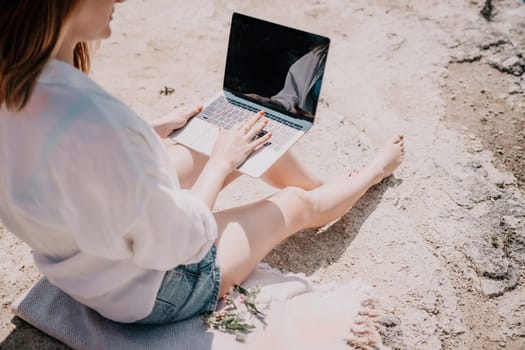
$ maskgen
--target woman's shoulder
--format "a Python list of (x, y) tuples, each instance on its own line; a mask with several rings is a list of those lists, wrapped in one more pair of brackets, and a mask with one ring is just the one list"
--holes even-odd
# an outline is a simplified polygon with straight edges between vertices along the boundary
[(59, 111), (60, 117), (76, 124), (89, 124), (106, 130), (114, 129), (123, 133), (127, 130), (148, 132), (149, 125), (133, 111), (117, 98), (113, 96), (88, 76), (68, 64), (55, 60), (51, 60), (41, 76), (35, 93), (48, 102), (48, 106), (53, 109)]

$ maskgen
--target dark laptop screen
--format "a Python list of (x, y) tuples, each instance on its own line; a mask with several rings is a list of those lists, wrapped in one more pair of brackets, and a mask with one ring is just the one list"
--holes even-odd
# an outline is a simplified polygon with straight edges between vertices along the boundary
[(240, 14), (233, 13), (229, 42), (224, 83), (224, 89), (237, 95), (245, 97), (291, 116), (312, 120), (316, 112), (329, 44), (328, 38), (268, 22)]

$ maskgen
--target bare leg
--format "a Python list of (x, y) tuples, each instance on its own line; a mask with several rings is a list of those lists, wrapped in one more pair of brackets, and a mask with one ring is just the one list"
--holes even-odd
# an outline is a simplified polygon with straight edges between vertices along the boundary
[[(269, 184), (278, 188), (284, 188), (290, 186), (296, 186), (305, 189), (312, 189), (321, 185), (323, 182), (311, 174), (303, 167), (292, 153), (287, 152), (263, 175), (262, 179)], [(204, 155), (191, 150), (179, 144), (175, 144), (168, 148), (171, 159), (175, 162), (180, 183), (182, 188), (191, 188), (209, 158)], [(242, 175), (238, 172), (233, 172), (225, 181), (224, 187)]]
[[(172, 161), (174, 162), (181, 187), (187, 189), (192, 187), (207, 161), (208, 161), (209, 157), (200, 153), (194, 151), (180, 144), (174, 144), (168, 148), (168, 152)], [(241, 174), (235, 171), (229, 175), (225, 181), (224, 186), (226, 186), (240, 176)]]
[(308, 171), (298, 160), (291, 151), (287, 151), (262, 177), (263, 180), (270, 185), (277, 188), (284, 188), (290, 186), (296, 186), (308, 190), (316, 188), (323, 184), (323, 181), (322, 181)]
[(219, 212), (215, 214), (219, 229), (219, 237), (217, 241), (218, 253), (217, 262), (221, 269), (222, 279), (220, 296), (224, 295), (233, 285), (241, 283), (251, 272), (255, 267), (274, 247), (287, 237), (304, 228), (321, 226), (334, 220), (341, 216), (352, 207), (361, 196), (372, 186), (391, 174), (402, 161), (404, 152), (403, 137), (399, 136), (388, 142), (369, 165), (358, 172), (335, 181), (323, 185), (313, 190), (309, 191), (295, 187), (289, 187), (268, 198), (255, 203)]

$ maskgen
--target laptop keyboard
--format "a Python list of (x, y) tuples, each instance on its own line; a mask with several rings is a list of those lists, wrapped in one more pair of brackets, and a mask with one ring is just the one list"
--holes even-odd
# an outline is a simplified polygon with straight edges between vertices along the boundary
[[(224, 96), (220, 96), (203, 110), (197, 117), (218, 126), (228, 129), (236, 124), (254, 116), (260, 109), (250, 106), (238, 101), (227, 98)], [(265, 117), (269, 120), (266, 128), (259, 133), (256, 138), (261, 137), (268, 132), (272, 132), (272, 137), (265, 145), (277, 151), (283, 147), (297, 131), (303, 128), (299, 125), (291, 122), (269, 112), (265, 111)]]

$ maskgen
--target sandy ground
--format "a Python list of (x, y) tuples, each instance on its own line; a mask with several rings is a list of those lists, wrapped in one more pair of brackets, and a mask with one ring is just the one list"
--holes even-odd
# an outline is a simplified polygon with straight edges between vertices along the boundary
[[(494, 1), (491, 22), (479, 15), (484, 1), (387, 0), (323, 1), (212, 1), (134, 0), (119, 6), (113, 22), (114, 35), (101, 46), (94, 61), (93, 77), (150, 121), (172, 109), (187, 110), (215, 93), (221, 86), (230, 16), (233, 10), (327, 35), (333, 39), (316, 127), (296, 145), (295, 152), (309, 168), (328, 179), (365, 163), (388, 136), (401, 131), (407, 136), (408, 158), (395, 175), (369, 192), (348, 214), (326, 229), (303, 231), (276, 248), (266, 261), (284, 270), (310, 274), (318, 272), (325, 281), (359, 278), (373, 284), (389, 317), (385, 322), (385, 341), (397, 349), (525, 349), (525, 162), (523, 155), (525, 128), (525, 5), (519, 0)], [(63, 349), (63, 346), (11, 315), (8, 305), (40, 276), (31, 262), (30, 250), (0, 225), (0, 349)], [(274, 190), (254, 179), (243, 178), (223, 191), (217, 207), (224, 208), (263, 197)], [(166, 85), (176, 90), (167, 97), (158, 92)]]

